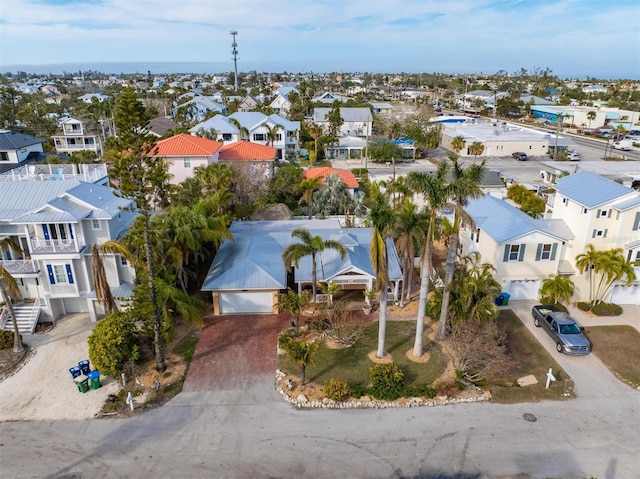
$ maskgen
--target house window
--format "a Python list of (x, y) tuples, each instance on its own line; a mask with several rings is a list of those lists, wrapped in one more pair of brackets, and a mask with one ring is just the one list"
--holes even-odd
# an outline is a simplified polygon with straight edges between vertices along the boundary
[(277, 133), (275, 137), (276, 141), (282, 141), (282, 135), (279, 133)]
[(73, 284), (74, 280), (70, 264), (60, 265), (55, 265), (47, 264), (46, 266), (49, 282), (53, 285), (57, 283), (66, 284)]
[(54, 240), (62, 240), (73, 239), (73, 231), (71, 225), (65, 224), (46, 224), (41, 226), (43, 227), (44, 239), (47, 240), (51, 239)]
[(91, 222), (91, 227), (93, 231), (101, 230), (101, 226), (100, 221), (96, 219), (92, 219)]
[(640, 231), (640, 212), (636, 213), (632, 229), (632, 231)]
[(267, 140), (266, 135), (267, 134), (254, 134), (253, 137), (254, 141), (265, 141)]
[(607, 236), (607, 229), (601, 230), (594, 229), (592, 233), (592, 238), (606, 238)]
[(588, 211), (587, 208), (583, 208), (583, 214), (587, 214)]
[(604, 217), (608, 217), (610, 212), (609, 210), (598, 210), (597, 214), (596, 216), (600, 218)]
[(566, 205), (568, 205), (568, 198), (564, 197), (562, 199), (562, 203)]
[(555, 260), (557, 249), (557, 243), (547, 244), (539, 243), (537, 247), (536, 256), (536, 261), (545, 260)]
[(184, 168), (190, 168), (191, 166), (191, 162), (189, 157), (184, 157), (183, 160), (184, 164)]
[(516, 261), (524, 261), (525, 248), (527, 246), (523, 244), (515, 245), (506, 244), (504, 250), (503, 262)]
[(128, 262), (125, 256), (121, 255), (120, 256), (120, 265), (123, 266), (128, 266)]
[(1, 152), (0, 153), (0, 161), (9, 161), (9, 159), (8, 152), (3, 152), (5, 151)]
[(225, 132), (222, 136), (223, 141), (231, 141), (232, 139), (232, 134), (226, 133)]
[(55, 278), (56, 283), (60, 284), (61, 283), (67, 283), (67, 277), (66, 270), (64, 265), (53, 265), (54, 276)]

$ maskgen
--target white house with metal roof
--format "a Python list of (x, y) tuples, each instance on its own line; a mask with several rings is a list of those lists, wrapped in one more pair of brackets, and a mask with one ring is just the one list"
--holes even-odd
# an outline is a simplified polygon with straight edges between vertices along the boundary
[[(18, 282), (24, 302), (16, 304), (16, 315), (22, 332), (32, 332), (38, 320), (53, 321), (64, 314), (87, 311), (95, 322), (98, 313), (104, 312), (96, 303), (92, 274), (91, 244), (100, 245), (106, 241), (116, 239), (126, 232), (136, 215), (131, 201), (117, 196), (109, 185), (105, 165), (36, 165), (41, 171), (26, 171), (22, 174), (16, 174), (15, 170), (0, 176), (0, 239), (10, 238), (19, 246), (19, 250), (8, 248), (0, 251), (0, 263)], [(120, 299), (131, 295), (134, 279), (134, 271), (121, 256), (105, 253), (103, 260), (108, 282), (115, 297)], [(11, 327), (6, 308), (0, 315), (0, 327)]]
[[(575, 239), (567, 244), (566, 258), (575, 269), (575, 257), (587, 250), (587, 245), (592, 244), (596, 250), (608, 250), (621, 247), (627, 260), (639, 262), (635, 269), (637, 278), (630, 287), (619, 283), (614, 286), (609, 301), (618, 304), (640, 304), (640, 192), (591, 172), (582, 171), (558, 179), (554, 187), (557, 193), (549, 198), (547, 207), (552, 211), (551, 218), (564, 221), (575, 235)], [(576, 295), (583, 300), (588, 300), (588, 276), (577, 274), (573, 281), (576, 285)]]
[[(371, 137), (372, 132), (373, 118), (371, 109), (362, 107), (341, 107), (339, 110), (343, 123), (337, 136)], [(332, 108), (314, 108), (312, 121), (326, 130), (329, 126), (328, 115)]]
[(489, 195), (469, 200), (466, 210), (475, 221), (476, 229), (465, 229), (460, 233), (463, 256), (477, 251), (481, 256), (481, 261), (495, 266), (495, 278), (502, 286), (503, 291), (508, 292), (512, 299), (538, 299), (541, 281), (558, 272), (567, 274), (572, 271), (565, 261), (567, 245), (575, 237), (565, 222), (560, 219), (534, 219), (507, 202)]
[(43, 144), (45, 140), (27, 134), (6, 130), (0, 130), (0, 173), (9, 169), (14, 168), (26, 160), (30, 153), (35, 152), (43, 152)]
[[(235, 221), (229, 229), (234, 240), (224, 240), (210, 268), (201, 290), (212, 291), (214, 314), (258, 313), (269, 314), (276, 312), (279, 293), (284, 292), (291, 279), (297, 286), (298, 291), (310, 287), (312, 274), (311, 257), (306, 257), (301, 260), (298, 267), (293, 269), (293, 276), (289, 277), (282, 259), (282, 253), (287, 246), (298, 239), (290, 237), (294, 228), (307, 228), (313, 236), (339, 241), (348, 250), (343, 260), (335, 250), (327, 250), (316, 255), (318, 283), (336, 283), (342, 290), (372, 288), (376, 277), (369, 258), (369, 251), (372, 234), (372, 228), (342, 228), (337, 218), (323, 220)], [(387, 240), (390, 288), (390, 298), (397, 298), (402, 277), (399, 259), (392, 240)]]

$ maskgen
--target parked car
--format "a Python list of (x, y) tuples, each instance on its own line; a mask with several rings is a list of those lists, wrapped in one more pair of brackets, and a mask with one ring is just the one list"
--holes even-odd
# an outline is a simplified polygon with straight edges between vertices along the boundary
[(520, 161), (526, 161), (527, 159), (528, 158), (526, 153), (522, 152), (513, 152), (511, 156), (516, 159)]
[(571, 161), (578, 161), (580, 160), (580, 156), (578, 152), (574, 151), (568, 151), (567, 154), (568, 159)]
[(623, 151), (630, 151), (633, 149), (633, 145), (631, 141), (627, 140), (621, 140), (613, 143), (612, 148), (615, 149)]
[(554, 305), (537, 305), (532, 308), (532, 315), (534, 319), (534, 326), (541, 327), (549, 334), (556, 344), (556, 348), (558, 352), (570, 355), (585, 355), (590, 353), (591, 349), (591, 344), (584, 334), (584, 330), (569, 314), (559, 311)]

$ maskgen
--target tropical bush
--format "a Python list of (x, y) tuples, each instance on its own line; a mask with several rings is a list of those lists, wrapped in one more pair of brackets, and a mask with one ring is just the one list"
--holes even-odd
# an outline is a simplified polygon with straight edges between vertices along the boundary
[(615, 304), (609, 303), (598, 303), (591, 308), (591, 310), (595, 315), (600, 316), (618, 316), (622, 314), (623, 310), (620, 306)]
[(591, 304), (587, 302), (579, 302), (575, 305), (582, 311), (589, 311), (591, 308)]
[(89, 358), (94, 367), (104, 375), (113, 377), (118, 375), (124, 368), (127, 363), (134, 362), (139, 359), (138, 334), (133, 318), (127, 312), (115, 312), (97, 323), (88, 339)]
[(326, 382), (323, 388), (323, 392), (326, 397), (338, 401), (342, 401), (346, 400), (349, 396), (351, 391), (347, 381), (332, 378), (327, 382)]
[(377, 399), (390, 400), (395, 400), (403, 395), (404, 383), (404, 373), (400, 367), (393, 363), (376, 364), (369, 369), (370, 389), (371, 394)]
[[(14, 333), (13, 331), (5, 330), (0, 330), (0, 349), (3, 349), (12, 348), (14, 344)], [(21, 335), (21, 339), (22, 341), (22, 337)]]

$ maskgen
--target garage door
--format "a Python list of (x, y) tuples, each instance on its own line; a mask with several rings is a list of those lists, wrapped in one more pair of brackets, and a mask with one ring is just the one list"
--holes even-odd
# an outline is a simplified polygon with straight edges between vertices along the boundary
[(513, 280), (510, 284), (509, 294), (511, 300), (537, 300), (539, 296), (540, 280)]
[(612, 303), (620, 305), (639, 304), (640, 292), (640, 286), (636, 285), (628, 286), (618, 285), (613, 288), (611, 300)]
[(271, 292), (221, 292), (219, 295), (220, 314), (253, 313), (273, 313), (273, 296)]

